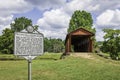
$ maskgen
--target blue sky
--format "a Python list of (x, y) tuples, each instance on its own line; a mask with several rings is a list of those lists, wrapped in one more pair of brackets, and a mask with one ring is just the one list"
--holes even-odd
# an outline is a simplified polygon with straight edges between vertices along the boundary
[(24, 16), (32, 20), (34, 25), (39, 25), (39, 31), (44, 34), (45, 37), (58, 38), (64, 39), (67, 33), (67, 29), (69, 25), (69, 21), (71, 17), (71, 16), (75, 10), (84, 10), (91, 13), (94, 21), (93, 26), (94, 27), (95, 27), (97, 31), (96, 34), (96, 39), (99, 41), (103, 40), (103, 36), (104, 34), (101, 30), (105, 28), (120, 29), (120, 0), (0, 0), (0, 33), (2, 33), (2, 30), (6, 28), (10, 28), (10, 23), (12, 23), (13, 22), (15, 18)]
[(38, 10), (40, 9), (35, 8), (27, 12), (19, 14), (14, 14), (13, 20), (14, 19), (20, 17), (26, 16), (24, 17), (28, 18), (32, 20), (33, 24), (37, 24), (37, 20), (40, 18), (42, 18), (42, 14), (45, 12)]

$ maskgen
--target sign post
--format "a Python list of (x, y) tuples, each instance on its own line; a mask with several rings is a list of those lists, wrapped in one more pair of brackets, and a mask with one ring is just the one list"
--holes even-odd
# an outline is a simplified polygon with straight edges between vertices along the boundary
[(28, 80), (31, 80), (31, 66), (32, 60), (28, 60)]
[(19, 56), (21, 56), (25, 58), (28, 62), (28, 80), (29, 80), (33, 79), (31, 77), (31, 67), (32, 59), (33, 59), (38, 56), (43, 54), (43, 46), (44, 48), (43, 43), (43, 34), (38, 32), (38, 30), (36, 34), (34, 31), (33, 33), (34, 29), (32, 26), (28, 26), (27, 28), (27, 32), (15, 32), (14, 41), (14, 55)]

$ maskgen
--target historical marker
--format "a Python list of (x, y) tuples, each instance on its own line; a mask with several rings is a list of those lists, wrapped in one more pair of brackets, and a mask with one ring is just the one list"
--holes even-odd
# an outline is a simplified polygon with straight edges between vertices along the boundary
[(42, 55), (43, 53), (43, 49), (44, 47), (43, 42), (44, 42), (43, 38), (43, 34), (42, 34), (37, 31), (36, 32), (38, 33), (35, 33), (34, 28), (32, 26), (28, 26), (26, 29), (27, 32), (15, 32), (14, 41), (14, 55), (19, 56), (21, 56), (28, 60), (28, 80), (31, 80), (31, 67), (32, 59), (33, 59), (39, 55)]
[(15, 47), (14, 51), (14, 54), (20, 56), (36, 56), (44, 54), (43, 53), (43, 35), (42, 34), (30, 33), (26, 33), (16, 32), (15, 35), (15, 40), (14, 45), (15, 43), (14, 47), (15, 45), (14, 49)]

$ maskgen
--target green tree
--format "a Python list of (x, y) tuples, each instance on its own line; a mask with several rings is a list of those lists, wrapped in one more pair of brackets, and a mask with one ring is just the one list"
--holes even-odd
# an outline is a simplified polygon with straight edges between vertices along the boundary
[(12, 54), (13, 52), (13, 44), (14, 34), (12, 30), (7, 28), (4, 30), (3, 29), (2, 35), (0, 37), (0, 51), (3, 53), (10, 54), (8, 53)]
[[(90, 13), (83, 10), (84, 11), (76, 10), (73, 14), (70, 20), (68, 31), (68, 33), (69, 33), (79, 28), (83, 28), (89, 31), (94, 33), (94, 35), (96, 31), (95, 28), (92, 28), (93, 22), (93, 21), (92, 17)], [(98, 48), (97, 47), (97, 43), (95, 37), (92, 37), (93, 42), (94, 44), (93, 43), (94, 48)], [(94, 49), (94, 50), (95, 50), (96, 49)]]
[(68, 33), (73, 31), (79, 28), (84, 28), (90, 31), (95, 33), (95, 28), (92, 28), (93, 22), (93, 20), (91, 14), (85, 11), (76, 10), (73, 14), (69, 24)]
[(11, 29), (5, 28), (7, 29), (3, 30), (2, 35), (0, 37), (0, 51), (3, 53), (8, 53), (6, 54), (11, 53), (12, 55), (13, 51), (13, 47), (14, 41), (13, 42), (14, 38), (14, 32), (19, 32), (23, 30), (24, 28), (25, 30), (27, 26), (34, 26), (32, 27), (35, 29), (33, 30), (38, 30), (38, 25), (33, 25), (35, 26), (32, 25), (32, 21), (30, 19), (23, 17), (19, 17), (21, 18), (17, 18), (13, 21), (15, 22), (10, 24), (11, 25)]
[(53, 52), (58, 53), (59, 52), (63, 52), (64, 48), (64, 42), (60, 39), (53, 39), (49, 38), (51, 39), (45, 38), (44, 39), (44, 51), (47, 52)]
[(48, 38), (44, 38), (44, 51), (47, 52), (52, 52), (52, 46), (50, 40)]
[(64, 46), (63, 41), (60, 39), (53, 39), (52, 44), (53, 42), (53, 52), (59, 53), (57, 52), (63, 52)]
[(120, 30), (106, 29), (102, 30), (106, 33), (104, 37), (104, 43), (103, 41), (102, 51), (110, 54), (111, 58), (114, 59), (118, 59), (119, 55), (118, 57), (118, 53), (120, 53)]
[(19, 32), (29, 26), (32, 26), (32, 21), (30, 19), (23, 17), (19, 17), (21, 18), (17, 18), (13, 21), (15, 22), (10, 24), (11, 26), (11, 30), (18, 32)]

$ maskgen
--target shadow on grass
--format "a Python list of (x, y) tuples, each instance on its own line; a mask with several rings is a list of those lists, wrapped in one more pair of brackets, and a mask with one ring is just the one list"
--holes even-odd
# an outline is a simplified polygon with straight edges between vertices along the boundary
[[(22, 60), (26, 60), (23, 58), (0, 58), (0, 61), (15, 61)], [(59, 60), (55, 58), (54, 58), (50, 57), (52, 58), (47, 57), (49, 58), (45, 57), (47, 58), (41, 57), (39, 58), (34, 59), (37, 60)]]
[(41, 60), (57, 60), (59, 59), (51, 58), (38, 58)]
[(14, 61), (23, 60), (25, 59), (15, 58), (0, 58), (0, 61)]
[(112, 58), (109, 56), (107, 56), (103, 53), (95, 53), (98, 55), (106, 59), (112, 59), (110, 60), (120, 61), (120, 60), (119, 56), (118, 59), (114, 58)]

